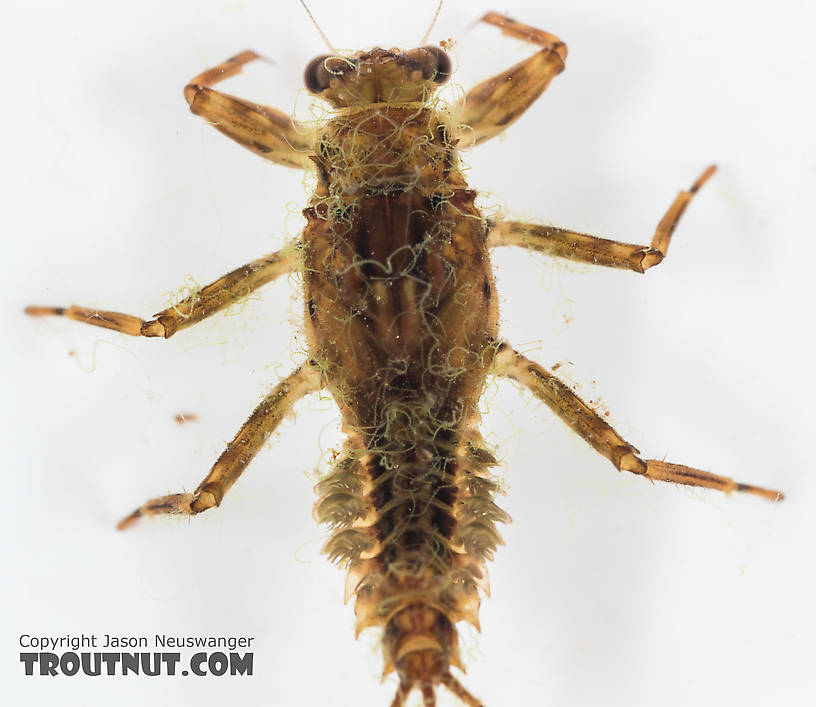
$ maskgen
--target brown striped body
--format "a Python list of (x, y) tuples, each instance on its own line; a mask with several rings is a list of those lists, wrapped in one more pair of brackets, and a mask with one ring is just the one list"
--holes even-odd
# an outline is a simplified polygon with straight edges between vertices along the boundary
[(322, 370), (341, 411), (348, 442), (331, 475), (318, 485), (316, 516), (335, 530), (325, 549), (332, 559), (349, 566), (347, 597), (356, 594), (357, 628), (383, 626), (387, 672), (397, 667), (403, 685), (438, 684), (458, 660), (454, 623), (464, 619), (478, 625), (479, 586), (486, 588), (484, 561), (501, 541), (492, 524), (507, 517), (492, 502), (494, 486), (486, 474), (494, 459), (479, 445), (477, 404), (495, 352), (498, 316), (486, 243), (486, 226), (460, 173), (444, 115), (417, 104), (378, 104), (344, 111), (328, 123), (317, 144), (319, 185), (305, 213), (309, 222), (304, 234), (306, 325), (312, 356)]
[(566, 46), (554, 35), (490, 12), (481, 19), (504, 33), (540, 47), (534, 55), (470, 89), (448, 112), (436, 109), (432, 92), (451, 76), (451, 59), (437, 46), (323, 55), (309, 62), (304, 77), (308, 90), (338, 109), (324, 125), (305, 125), (274, 109), (218, 92), (211, 87), (261, 56), (246, 50), (193, 78), (184, 91), (192, 111), (243, 146), (275, 162), (294, 167), (317, 167), (318, 185), (305, 212), (309, 224), (300, 242), (231, 272), (150, 319), (99, 309), (33, 306), (24, 310), (31, 316), (56, 315), (135, 336), (168, 337), (235, 302), (284, 273), (303, 267), (310, 360), (286, 376), (265, 396), (194, 491), (151, 498), (118, 523), (123, 530), (142, 517), (167, 514), (194, 515), (216, 507), (298, 400), (327, 386), (339, 405), (348, 439), (330, 474), (317, 487), (316, 519), (333, 529), (323, 552), (349, 569), (345, 598), (356, 597), (357, 628), (382, 627), (386, 673), (397, 670), (400, 685), (390, 707), (404, 707), (412, 689), (420, 691), (424, 707), (435, 707), (440, 684), (468, 707), (484, 707), (450, 672), (450, 665), (460, 666), (455, 623), (466, 620), (478, 626), (479, 590), (488, 590), (485, 562), (501, 541), (494, 524), (510, 520), (492, 501), (497, 487), (488, 474), (495, 461), (478, 436), (478, 404), (487, 371), (519, 381), (616, 468), (648, 479), (752, 494), (781, 501), (782, 493), (662, 459), (645, 459), (561, 379), (497, 339), (497, 312), (487, 247), (513, 245), (575, 261), (644, 272), (662, 261), (681, 214), (716, 168), (708, 167), (687, 191), (681, 191), (660, 221), (648, 246), (610, 240), (555, 227), (511, 221), (490, 223), (490, 234), (459, 169), (456, 147), (489, 140), (518, 118), (564, 68)]

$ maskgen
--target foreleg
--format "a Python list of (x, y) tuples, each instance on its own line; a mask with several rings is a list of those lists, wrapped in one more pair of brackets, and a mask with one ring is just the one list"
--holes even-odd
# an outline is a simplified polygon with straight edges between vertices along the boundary
[(192, 78), (184, 90), (184, 95), (193, 113), (202, 117), (217, 129), (244, 147), (269, 160), (286, 166), (306, 169), (314, 166), (310, 157), (313, 153), (315, 141), (314, 131), (292, 119), (284, 113), (273, 108), (248, 101), (214, 90), (212, 86), (229, 77), (240, 73), (246, 64), (261, 58), (257, 53), (247, 50)]
[(515, 21), (497, 13), (489, 12), (480, 20), (501, 28), (503, 34), (532, 43), (543, 48), (531, 57), (472, 88), (453, 108), (460, 127), (455, 131), (459, 148), (483, 142), (503, 132), (509, 125), (520, 117), (544, 91), (555, 76), (564, 70), (567, 47), (557, 36)]

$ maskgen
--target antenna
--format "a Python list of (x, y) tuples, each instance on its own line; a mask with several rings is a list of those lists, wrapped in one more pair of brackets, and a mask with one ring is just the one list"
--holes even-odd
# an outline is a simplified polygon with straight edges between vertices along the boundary
[[(317, 30), (328, 47), (333, 53), (338, 54), (337, 50), (332, 46), (327, 37), (320, 27), (306, 4), (304, 0), (300, 0), (301, 5), (303, 6), (306, 12)], [(441, 5), (441, 0), (440, 1), (440, 7)], [(438, 15), (438, 9), (437, 12)]]
[(420, 46), (425, 45), (437, 20), (441, 10), (443, 2), (443, 0), (440, 0), (430, 25), (427, 31), (420, 42)]

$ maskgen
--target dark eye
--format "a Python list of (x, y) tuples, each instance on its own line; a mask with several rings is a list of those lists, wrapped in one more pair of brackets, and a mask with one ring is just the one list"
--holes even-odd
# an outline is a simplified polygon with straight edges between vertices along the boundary
[(410, 58), (420, 62), (422, 67), (423, 77), (426, 79), (432, 79), (435, 83), (442, 84), (448, 80), (451, 74), (452, 65), (449, 57), (443, 50), (436, 46), (427, 46), (412, 50), (406, 54)]
[(332, 78), (343, 76), (346, 72), (355, 69), (355, 63), (351, 60), (345, 59), (341, 57), (330, 55), (322, 55), (312, 60), (307, 66), (304, 73), (304, 81), (307, 88), (311, 93), (317, 94), (329, 87)]
[(317, 94), (329, 86), (332, 75), (326, 68), (326, 60), (330, 58), (330, 55), (324, 55), (314, 58), (307, 66), (304, 73), (304, 81), (307, 88), (311, 93)]

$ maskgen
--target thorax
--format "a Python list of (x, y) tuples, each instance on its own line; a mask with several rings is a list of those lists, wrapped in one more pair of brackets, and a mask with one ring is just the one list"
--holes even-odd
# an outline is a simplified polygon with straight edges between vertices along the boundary
[(466, 184), (458, 168), (458, 158), (455, 145), (450, 138), (451, 133), (447, 113), (421, 103), (394, 104), (382, 103), (338, 111), (318, 137), (315, 161), (318, 167), (319, 183), (310, 203), (312, 207), (328, 199), (350, 200), (363, 195), (377, 196), (416, 190), (428, 196), (464, 188)]

